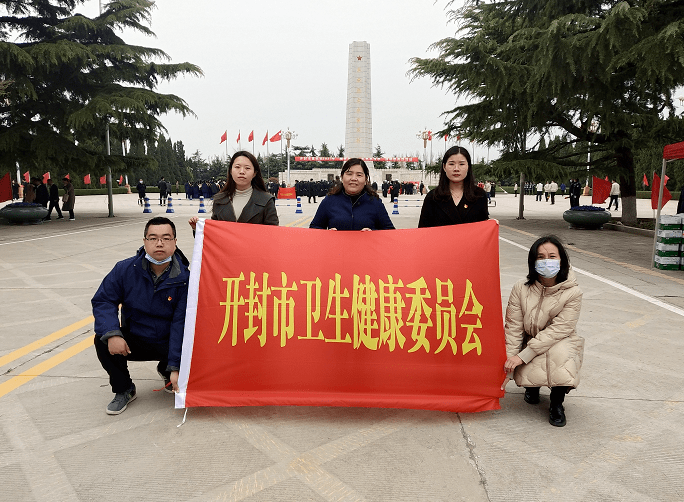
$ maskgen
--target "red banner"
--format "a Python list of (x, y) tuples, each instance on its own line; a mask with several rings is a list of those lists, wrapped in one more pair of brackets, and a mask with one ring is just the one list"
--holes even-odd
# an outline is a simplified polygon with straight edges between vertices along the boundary
[[(653, 177), (653, 181), (651, 189), (651, 203), (653, 211), (658, 209), (659, 195), (661, 180), (660, 176), (654, 173)], [(672, 197), (669, 191), (665, 185), (663, 188), (663, 195), (661, 203), (661, 208), (665, 206), (669, 201)], [(666, 176), (665, 183), (667, 183), (667, 178)]]
[(609, 196), (612, 185), (611, 181), (604, 180), (593, 176), (592, 185), (592, 204), (603, 204)]
[(12, 190), (12, 186), (10, 174), (6, 173), (0, 180), (0, 202), (4, 202), (13, 199)]
[(278, 191), (278, 199), (296, 199), (296, 191), (295, 187), (289, 187), (285, 188), (281, 187)]
[(364, 232), (341, 232), (232, 223), (201, 219), (197, 226), (191, 274), (179, 384), (175, 407), (290, 405), (387, 407), (473, 412), (499, 408), (505, 351), (499, 275), (498, 223), (494, 221), (435, 228)]
[[(376, 158), (372, 157), (370, 158), (363, 158), (360, 160), (375, 162), (419, 162), (419, 157), (403, 157), (381, 158)], [(340, 161), (344, 162), (350, 159), (347, 157), (308, 157), (296, 156), (295, 161), (303, 162), (316, 161)]]

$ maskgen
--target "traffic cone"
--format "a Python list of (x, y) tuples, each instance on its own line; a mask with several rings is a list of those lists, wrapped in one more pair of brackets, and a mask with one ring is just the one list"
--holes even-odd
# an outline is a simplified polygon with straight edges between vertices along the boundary
[(148, 197), (144, 197), (144, 208), (143, 213), (152, 213), (150, 205), (149, 198)]
[(303, 212), (301, 204), (301, 197), (298, 196), (297, 199), (296, 209), (295, 213), (298, 214), (302, 214)]
[(398, 197), (394, 202), (394, 208), (392, 213), (393, 215), (397, 215), (399, 214), (398, 207)]
[(204, 197), (202, 196), (200, 196), (200, 203), (198, 213), (206, 213), (206, 211), (204, 203)]
[(169, 194), (167, 201), (168, 200), (167, 204), (167, 208), (166, 213), (175, 213), (175, 212), (172, 205), (172, 198)]

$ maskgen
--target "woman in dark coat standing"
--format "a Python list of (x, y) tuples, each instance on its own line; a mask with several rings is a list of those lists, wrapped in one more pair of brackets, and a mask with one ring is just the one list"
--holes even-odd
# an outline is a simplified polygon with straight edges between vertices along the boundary
[(364, 161), (358, 158), (351, 158), (344, 163), (341, 172), (341, 184), (334, 185), (322, 201), (313, 219), (310, 224), (310, 228), (337, 230), (361, 230), (365, 231), (394, 229), (394, 225), (388, 215), (384, 205), (370, 183), (369, 169)]
[(444, 154), (438, 187), (430, 191), (425, 198), (421, 212), (418, 227), (432, 227), (484, 221), (489, 218), (487, 200), (484, 190), (476, 186), (472, 171), (472, 164), (470, 154), (466, 149), (455, 145)]
[[(257, 159), (251, 153), (244, 151), (238, 151), (232, 156), (228, 169), (227, 182), (219, 192), (213, 197), (212, 214), (211, 219), (215, 220), (257, 224), (280, 225), (273, 197), (266, 190)], [(188, 221), (194, 232), (198, 217), (193, 217)]]

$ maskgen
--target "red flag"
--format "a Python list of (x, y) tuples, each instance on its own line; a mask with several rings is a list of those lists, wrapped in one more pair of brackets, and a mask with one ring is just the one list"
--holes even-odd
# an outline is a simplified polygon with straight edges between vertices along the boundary
[(252, 131), (249, 136), (248, 138), (248, 142), (252, 142), (254, 138), (254, 131)]
[(65, 178), (69, 180), (70, 180), (70, 176), (68, 172), (64, 177)]
[(457, 141), (459, 141), (460, 143), (461, 137), (460, 133), (458, 136), (457, 134)]
[(11, 174), (7, 173), (0, 179), (0, 202), (4, 202), (8, 200), (12, 200), (13, 196), (12, 193), (12, 187), (10, 175)]
[(281, 141), (282, 139), (281, 133), (282, 131), (277, 132), (274, 136), (270, 138), (270, 142), (272, 142)]
[(90, 174), (88, 174), (83, 178), (84, 184), (91, 184), (91, 181)]
[(26, 183), (30, 182), (30, 173), (29, 171), (25, 171), (27, 172), (23, 173), (23, 177)]
[(262, 146), (265, 145), (268, 140), (268, 131), (267, 131), (262, 143)]
[(612, 185), (610, 181), (604, 180), (593, 176), (593, 180), (592, 185), (593, 185), (592, 196), (592, 204), (602, 204), (609, 197), (611, 188)]
[(431, 141), (432, 141), (432, 132), (430, 131), (428, 131), (428, 140)]
[(120, 175), (119, 182), (120, 185), (123, 184), (123, 177), (124, 176)]
[(446, 133), (444, 137), (445, 142), (447, 142), (448, 136)]
[(240, 133), (239, 131), (236, 141), (236, 143), (239, 143), (240, 141)]
[(227, 130), (226, 130), (221, 137), (220, 144), (221, 144), (226, 141), (227, 141)]
[[(660, 177), (654, 173), (652, 186), (651, 191), (651, 204), (653, 210), (657, 210), (658, 206), (658, 198), (660, 186)], [(663, 190), (663, 195), (661, 209), (672, 198), (670, 193), (668, 189), (664, 185)]]
[(644, 172), (642, 184), (645, 186), (649, 186), (649, 183), (645, 173)]
[(48, 180), (49, 179), (51, 178), (50, 173), (51, 172), (48, 172), (43, 174), (43, 183), (46, 184)]
[(605, 179), (605, 181), (610, 181), (608, 176), (606, 176)]
[(106, 184), (107, 180), (106, 179), (106, 175), (104, 175), (100, 177), (100, 184)]

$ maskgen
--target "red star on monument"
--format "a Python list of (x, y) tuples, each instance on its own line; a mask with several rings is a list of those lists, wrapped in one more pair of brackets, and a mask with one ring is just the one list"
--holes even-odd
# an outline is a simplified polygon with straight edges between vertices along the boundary
[(362, 56), (357, 56), (357, 58), (360, 62), (362, 58)]

